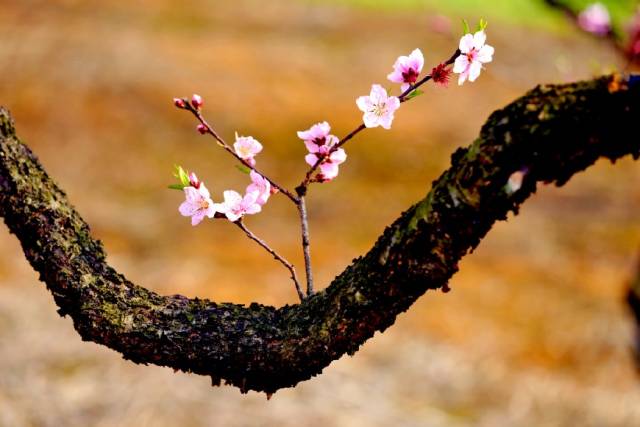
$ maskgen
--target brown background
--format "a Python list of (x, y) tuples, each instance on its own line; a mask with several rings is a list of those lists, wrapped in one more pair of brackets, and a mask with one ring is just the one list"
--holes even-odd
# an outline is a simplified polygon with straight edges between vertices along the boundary
[[(16, 239), (1, 229), (0, 237), (0, 426), (472, 426), (631, 426), (640, 419), (640, 388), (629, 351), (633, 328), (623, 303), (624, 285), (633, 272), (640, 236), (640, 170), (628, 159), (614, 165), (602, 162), (561, 189), (542, 187), (519, 215), (495, 227), (476, 252), (463, 261), (448, 294), (428, 293), (387, 332), (372, 339), (352, 358), (346, 357), (330, 365), (321, 376), (267, 399), (261, 394), (242, 395), (232, 387), (212, 388), (206, 378), (173, 373), (169, 368), (135, 366), (106, 348), (80, 341), (69, 319), (58, 318), (52, 299), (24, 259)], [(296, 301), (285, 271), (227, 223), (215, 222), (192, 228), (176, 211), (182, 195), (166, 189), (175, 162), (197, 171), (217, 199), (226, 188), (242, 189), (247, 181), (223, 151), (195, 132), (193, 119), (172, 107), (170, 98), (198, 92), (205, 98), (207, 118), (229, 139), (235, 130), (259, 138), (266, 147), (258, 159), (262, 168), (291, 188), (305, 171), (304, 148), (294, 133), (320, 120), (329, 120), (338, 136), (344, 134), (361, 120), (354, 100), (376, 82), (383, 83), (396, 57), (420, 46), (430, 67), (451, 54), (460, 34), (455, 14), (451, 31), (436, 10), (384, 11), (288, 1), (176, 2), (167, 0), (129, 2), (3, 1), (0, 10), (0, 103), (12, 109), (20, 135), (32, 147), (107, 248), (110, 261), (132, 281), (160, 292), (246, 303), (253, 301), (278, 305)], [(494, 16), (487, 6), (489, 43), (496, 47), (495, 58), (475, 85), (426, 88), (426, 94), (399, 109), (392, 131), (370, 130), (347, 146), (348, 159), (335, 183), (314, 187), (309, 204), (316, 281), (323, 287), (355, 257), (368, 249), (387, 223), (427, 192), (429, 185), (448, 165), (450, 152), (471, 142), (488, 115), (538, 83), (577, 80), (624, 64), (606, 45), (555, 21), (555, 27), (519, 25)], [(248, 225), (301, 267), (296, 215), (284, 198), (276, 196)]]

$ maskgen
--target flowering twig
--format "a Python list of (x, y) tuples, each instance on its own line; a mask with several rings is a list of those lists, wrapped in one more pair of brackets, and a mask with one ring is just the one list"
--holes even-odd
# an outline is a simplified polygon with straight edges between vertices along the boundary
[(261, 172), (253, 165), (248, 161), (239, 156), (233, 149), (209, 124), (205, 119), (199, 109), (194, 107), (191, 103), (182, 100), (184, 104), (183, 108), (193, 114), (200, 123), (198, 130), (202, 133), (211, 135), (223, 149), (229, 153), (245, 166), (259, 174), (263, 177), (276, 189), (290, 199), (293, 203), (298, 204), (298, 199), (294, 194), (265, 175)]
[(291, 277), (294, 282), (298, 295), (301, 301), (303, 301), (305, 297), (297, 277), (296, 271), (294, 266), (283, 257), (280, 255), (273, 249), (263, 240), (258, 237), (245, 226), (241, 219), (234, 222), (249, 238), (257, 243), (263, 248), (267, 251), (278, 261), (282, 264), (290, 271)]
[[(424, 57), (420, 49), (414, 49), (409, 56), (400, 56), (393, 65), (394, 70), (387, 77), (390, 81), (401, 84), (401, 95), (392, 96), (379, 84), (372, 85), (370, 95), (357, 98), (356, 104), (363, 113), (362, 123), (341, 139), (330, 134), (331, 126), (326, 121), (313, 125), (310, 129), (298, 132), (298, 136), (304, 143), (309, 152), (304, 159), (311, 166), (300, 185), (295, 188), (295, 195), (255, 169), (255, 156), (263, 150), (262, 143), (249, 136), (237, 137), (232, 149), (207, 122), (200, 111), (204, 100), (198, 95), (193, 95), (191, 101), (178, 98), (174, 99), (175, 105), (192, 113), (199, 122), (197, 129), (200, 133), (211, 135), (219, 145), (249, 169), (252, 182), (248, 187), (244, 196), (232, 190), (224, 191), (224, 203), (214, 203), (207, 190), (194, 174), (189, 175), (179, 167), (177, 175), (181, 183), (170, 188), (184, 189), (186, 199), (179, 209), (182, 215), (192, 217), (192, 224), (196, 225), (205, 217), (225, 216), (228, 220), (237, 224), (251, 238), (257, 242), (290, 270), (300, 299), (304, 298), (293, 267), (262, 241), (246, 229), (241, 221), (242, 216), (259, 213), (273, 191), (282, 192), (295, 204), (299, 214), (301, 229), (301, 239), (305, 265), (307, 297), (313, 295), (314, 291), (310, 251), (309, 225), (305, 198), (310, 183), (331, 181), (339, 174), (339, 167), (347, 158), (346, 151), (340, 148), (364, 129), (380, 126), (385, 129), (390, 129), (394, 118), (394, 114), (401, 104), (420, 94), (417, 89), (430, 80), (446, 87), (452, 72), (459, 74), (458, 85), (477, 79), (485, 63), (491, 62), (494, 51), (493, 47), (486, 45), (486, 21), (481, 20), (476, 34), (471, 34), (465, 21), (465, 33), (460, 40), (459, 47), (448, 60), (437, 65), (422, 79), (418, 80), (424, 65)], [(454, 63), (453, 69), (447, 68)]]
[[(363, 123), (362, 123), (341, 139), (331, 148), (326, 156), (318, 158), (315, 164), (306, 172), (304, 180), (301, 183), (296, 189), (298, 196), (302, 196), (306, 194), (309, 183), (318, 182), (311, 177), (322, 163), (325, 158), (340, 148), (362, 131), (368, 127)], [(401, 103), (411, 99), (410, 94), (427, 82), (432, 79), (432, 75), (428, 74), (424, 78), (408, 87), (398, 98)], [(453, 64), (455, 60), (460, 54), (460, 50), (458, 48), (449, 59), (443, 63), (446, 66)]]

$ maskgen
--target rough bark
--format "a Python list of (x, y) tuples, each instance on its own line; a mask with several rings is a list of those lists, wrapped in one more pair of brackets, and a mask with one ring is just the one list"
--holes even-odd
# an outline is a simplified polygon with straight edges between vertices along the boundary
[[(11, 232), (19, 238), (27, 258), (53, 295), (61, 315), (70, 315), (82, 339), (106, 345), (135, 363), (156, 364), (212, 377), (214, 385), (223, 380), (244, 390), (255, 390), (270, 393), (320, 374), (323, 368), (346, 353), (352, 354), (377, 331), (384, 331), (427, 290), (445, 288), (462, 257), (475, 248), (496, 220), (503, 220), (536, 190), (538, 182), (562, 184), (603, 156), (614, 161), (627, 154), (639, 157), (640, 86), (637, 77), (606, 76), (589, 81), (562, 85), (539, 86), (501, 110), (491, 114), (475, 143), (452, 154), (452, 166), (437, 179), (428, 195), (405, 212), (386, 229), (369, 252), (356, 260), (325, 289), (296, 305), (277, 308), (254, 303), (247, 307), (179, 296), (162, 296), (132, 283), (108, 265), (102, 244), (91, 237), (89, 228), (27, 146), (18, 141), (9, 112), (0, 109), (0, 212)], [(527, 171), (521, 188), (513, 193), (505, 184), (515, 171)]]

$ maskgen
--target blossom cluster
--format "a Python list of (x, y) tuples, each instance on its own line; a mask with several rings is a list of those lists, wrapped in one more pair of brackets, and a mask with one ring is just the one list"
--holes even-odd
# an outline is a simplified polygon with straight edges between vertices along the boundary
[(181, 167), (177, 167), (176, 177), (182, 182), (170, 188), (182, 188), (186, 199), (179, 207), (180, 214), (187, 217), (191, 217), (192, 226), (198, 225), (205, 217), (214, 218), (217, 214), (233, 222), (237, 221), (245, 215), (249, 215), (259, 213), (267, 202), (273, 191), (271, 184), (267, 179), (254, 170), (249, 171), (251, 182), (246, 188), (244, 195), (232, 190), (223, 191), (223, 202), (215, 203), (212, 199), (209, 191), (193, 172), (188, 175)]
[(297, 132), (298, 137), (303, 141), (309, 153), (305, 157), (306, 163), (312, 167), (315, 167), (317, 163), (320, 170), (319, 180), (323, 182), (329, 181), (335, 178), (339, 172), (339, 165), (343, 163), (347, 157), (346, 153), (343, 148), (338, 148), (339, 141), (338, 137), (330, 134), (331, 128), (326, 121), (313, 125), (309, 130)]
[[(428, 80), (446, 87), (453, 72), (459, 74), (458, 85), (467, 81), (474, 82), (479, 76), (484, 65), (492, 61), (494, 48), (486, 43), (485, 22), (481, 21), (478, 30), (472, 35), (465, 22), (466, 30), (459, 43), (459, 49), (451, 60), (439, 64), (432, 69), (430, 74), (423, 76), (424, 56), (420, 49), (414, 49), (409, 55), (398, 57), (387, 77), (389, 81), (400, 85), (398, 97), (379, 84), (373, 84), (368, 95), (358, 97), (355, 102), (362, 114), (362, 125), (343, 141), (331, 133), (331, 125), (325, 121), (314, 124), (309, 129), (297, 132), (298, 137), (302, 140), (308, 152), (303, 159), (311, 167), (304, 182), (303, 187), (310, 182), (328, 182), (338, 177), (340, 166), (348, 157), (342, 146), (345, 141), (364, 128), (380, 127), (390, 129), (401, 103), (420, 94), (417, 88)], [(272, 193), (281, 188), (257, 172), (255, 158), (263, 149), (263, 145), (251, 136), (236, 136), (232, 147), (228, 145), (213, 131), (202, 117), (201, 110), (205, 101), (198, 95), (193, 95), (190, 102), (185, 99), (175, 98), (174, 103), (178, 108), (190, 110), (200, 121), (196, 129), (199, 133), (212, 135), (226, 150), (230, 152), (247, 167), (251, 180), (243, 195), (231, 189), (223, 192), (223, 201), (217, 204), (213, 201), (207, 188), (193, 173), (188, 174), (180, 167), (176, 174), (181, 183), (171, 187), (183, 189), (186, 199), (179, 208), (181, 215), (190, 217), (193, 225), (199, 224), (204, 218), (225, 217), (234, 223), (244, 216), (260, 212)], [(297, 201), (287, 192), (292, 200)]]

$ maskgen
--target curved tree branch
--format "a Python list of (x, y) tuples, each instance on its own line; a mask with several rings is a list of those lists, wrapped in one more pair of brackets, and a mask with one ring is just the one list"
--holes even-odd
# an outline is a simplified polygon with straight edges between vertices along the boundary
[[(496, 220), (503, 220), (534, 192), (538, 182), (561, 184), (602, 157), (614, 160), (630, 153), (637, 159), (640, 154), (638, 127), (640, 119), (640, 88), (635, 77), (610, 76), (572, 84), (538, 87), (490, 117), (472, 146), (454, 152), (451, 166), (433, 185), (432, 191), (389, 226), (367, 254), (357, 259), (325, 289), (297, 305), (275, 308), (254, 303), (247, 307), (179, 296), (162, 296), (131, 283), (106, 263), (103, 246), (91, 237), (89, 227), (69, 203), (63, 191), (52, 181), (29, 148), (18, 140), (8, 111), (0, 109), (0, 214), (21, 243), (27, 258), (53, 295), (61, 315), (70, 315), (82, 339), (109, 346), (133, 362), (166, 366), (212, 377), (214, 385), (223, 380), (242, 389), (271, 393), (319, 374), (329, 363), (347, 353), (352, 354), (377, 331), (384, 331), (428, 289), (446, 288), (448, 280), (457, 270), (458, 261), (477, 246)], [(526, 171), (521, 189), (516, 191), (506, 183), (516, 171)]]

